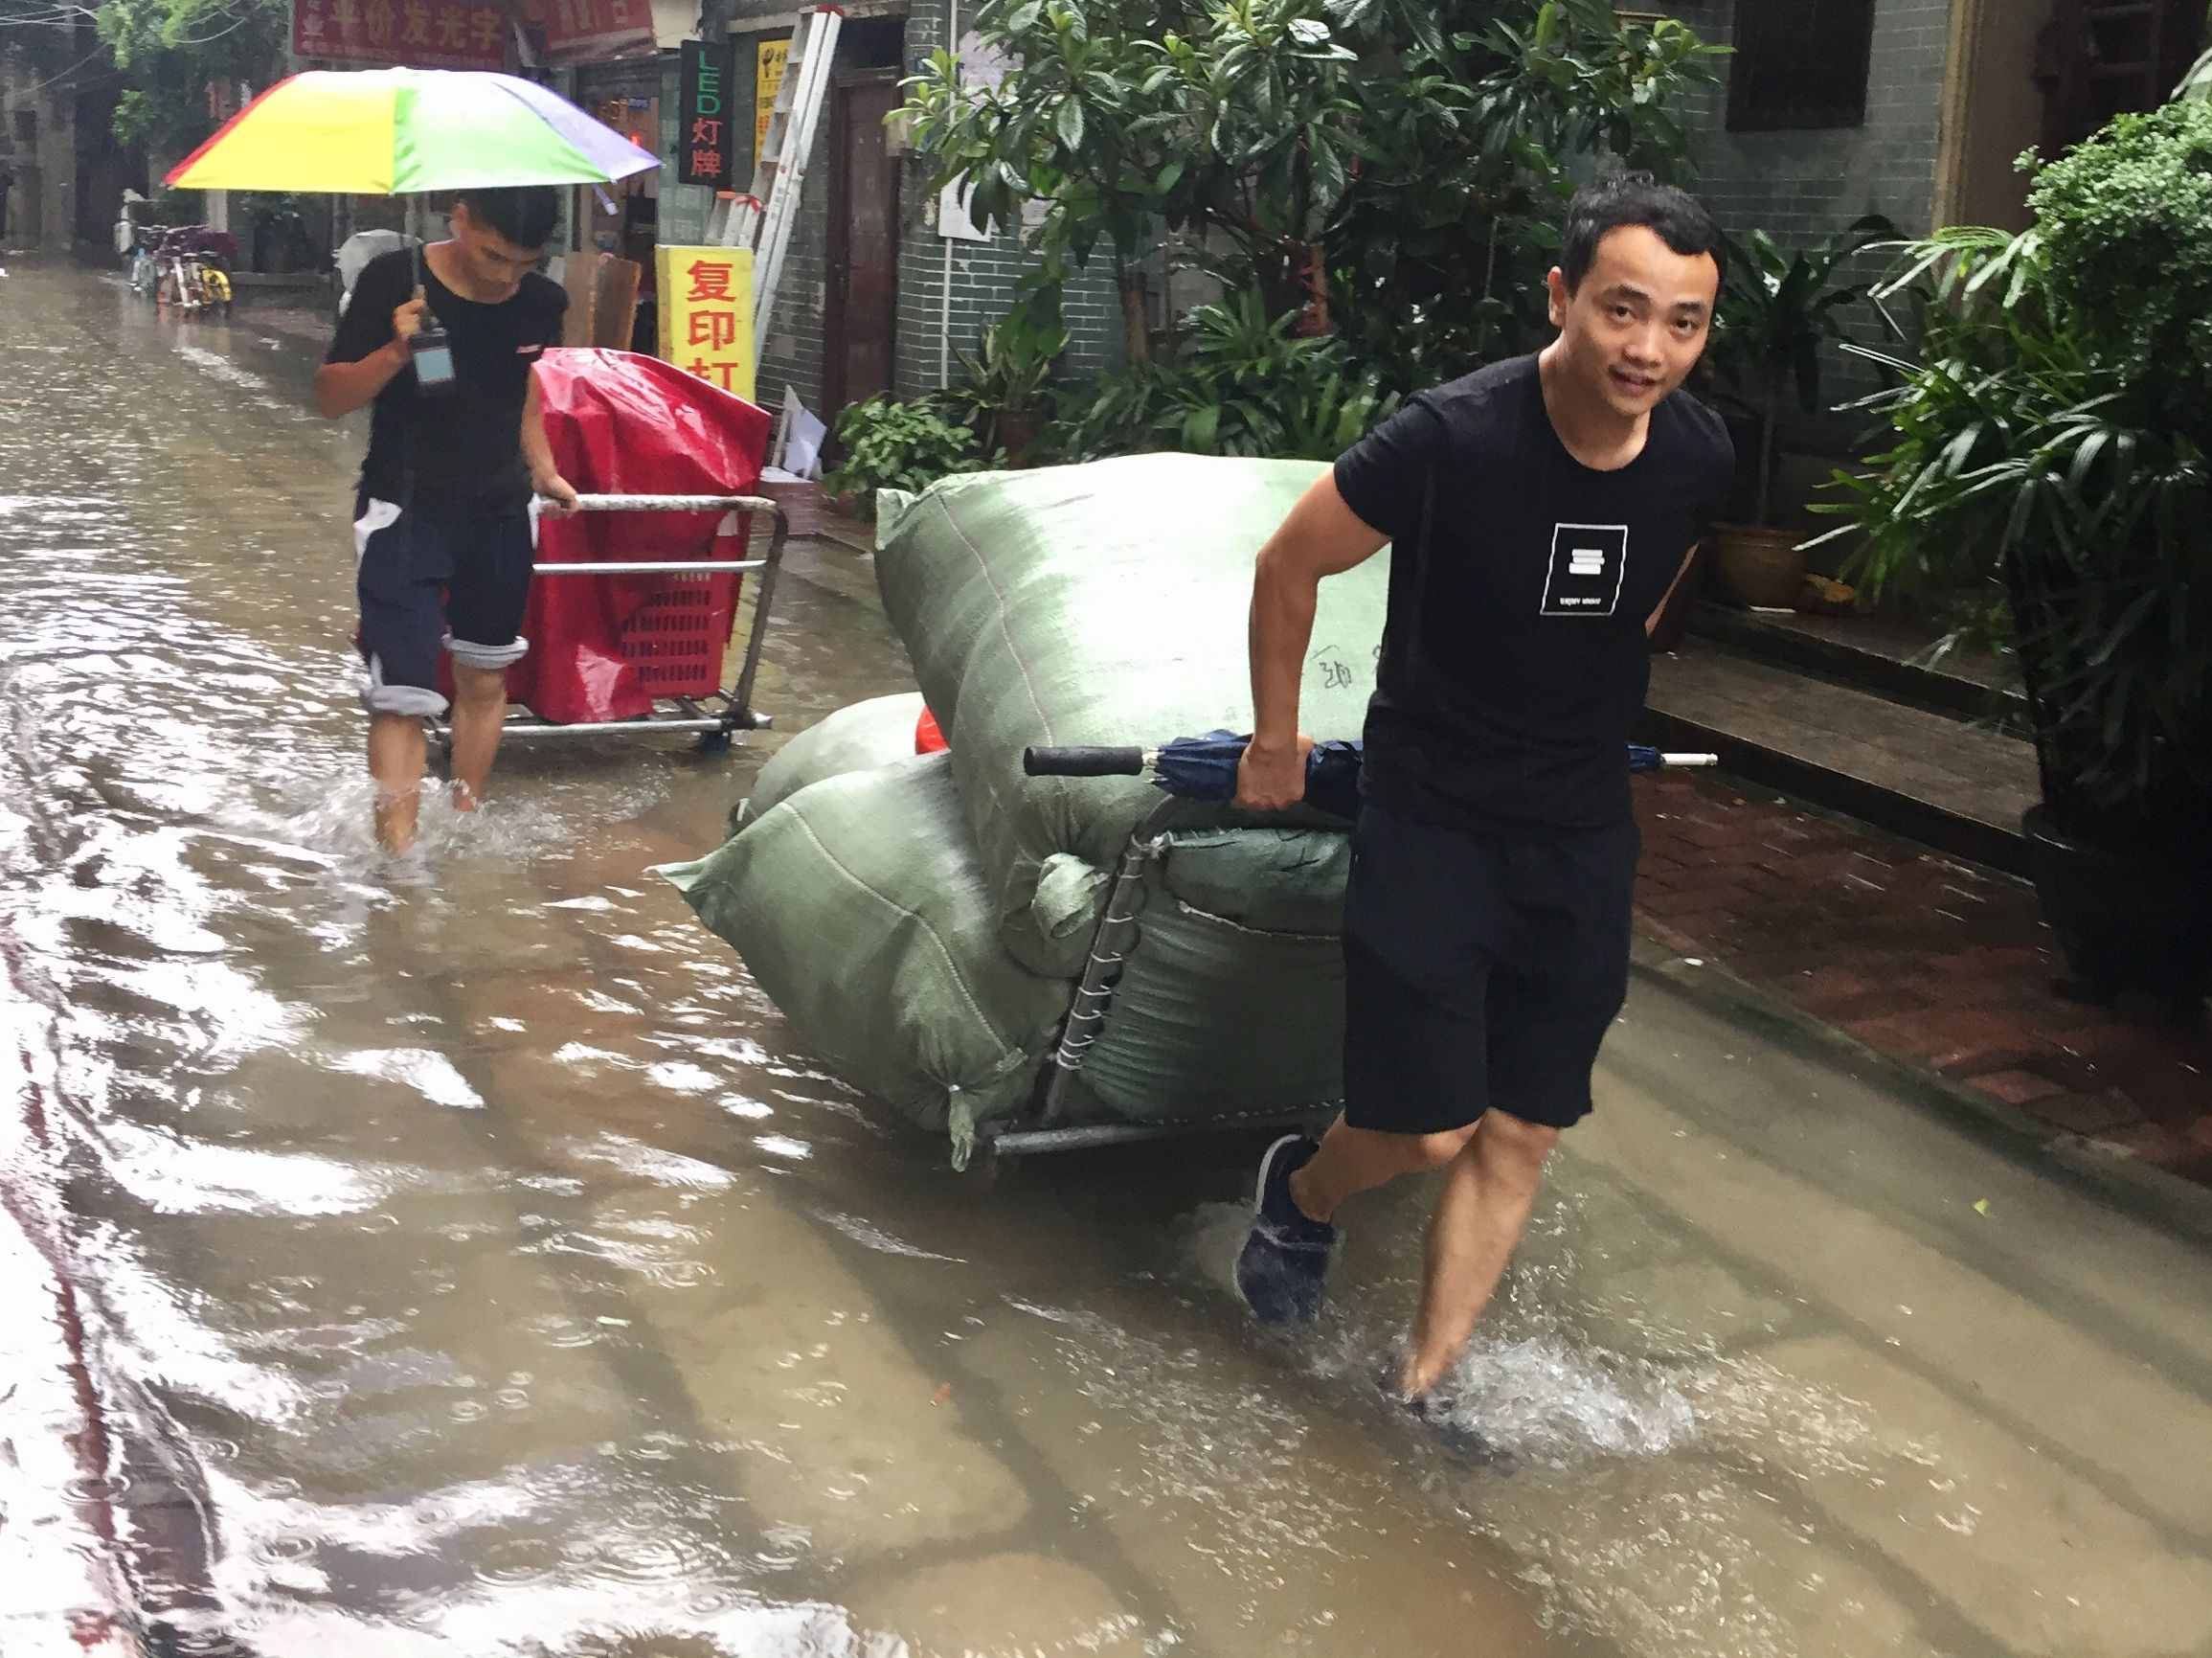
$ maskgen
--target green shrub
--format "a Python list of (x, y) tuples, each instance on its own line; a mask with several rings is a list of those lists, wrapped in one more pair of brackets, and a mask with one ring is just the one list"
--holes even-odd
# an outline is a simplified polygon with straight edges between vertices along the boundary
[(1860, 350), (1895, 374), (1898, 385), (1866, 403), (1888, 420), (1894, 441), (1863, 472), (1839, 475), (1837, 511), (1866, 537), (1850, 574), (1869, 590), (1979, 594), (1983, 620), (2007, 622), (2035, 715), (2045, 799), (2063, 831), (2109, 847), (2202, 849), (2212, 841), (2212, 429), (2203, 396), (2212, 345), (2212, 104), (2192, 102), (2121, 120), (2042, 171), (2032, 196), (2037, 224), (2017, 238), (1995, 230), (1951, 229), (1920, 244), (1880, 297), (1913, 296), (1922, 319), (1918, 359)]
[(917, 492), (945, 475), (984, 468), (989, 464), (972, 429), (948, 419), (932, 399), (900, 400), (880, 395), (847, 407), (837, 420), (836, 433), (846, 453), (843, 462), (824, 478), (824, 488), (833, 495), (871, 496), (881, 487)]
[(1191, 311), (1173, 357), (1117, 372), (1064, 402), (1060, 448), (1076, 459), (1165, 449), (1200, 454), (1332, 460), (1396, 406), (1398, 398), (1351, 372), (1346, 346), (1340, 338), (1295, 338), (1291, 332), (1297, 311), (1271, 320), (1259, 296), (1249, 293)]

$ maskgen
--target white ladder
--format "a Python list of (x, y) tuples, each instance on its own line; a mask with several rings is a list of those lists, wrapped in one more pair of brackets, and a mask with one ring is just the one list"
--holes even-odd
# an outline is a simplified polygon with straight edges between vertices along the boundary
[(801, 10), (760, 148), (750, 193), (716, 206), (720, 228), (710, 222), (710, 239), (727, 247), (751, 247), (755, 252), (753, 306), (756, 359), (764, 352), (777, 291), (798, 213), (802, 185), (830, 80), (835, 49), (844, 20), (842, 8), (824, 4)]

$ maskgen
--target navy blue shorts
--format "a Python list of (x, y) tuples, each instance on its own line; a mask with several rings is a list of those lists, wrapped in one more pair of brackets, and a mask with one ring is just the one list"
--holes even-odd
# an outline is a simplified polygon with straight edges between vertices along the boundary
[(448, 706), (437, 686), (440, 653), (448, 651), (463, 666), (501, 670), (526, 655), (529, 642), (518, 634), (527, 602), (534, 555), (533, 522), (526, 505), (502, 506), (483, 512), (400, 509), (395, 503), (362, 495), (356, 505), (357, 590), (361, 619), (358, 645), (371, 679), (364, 699), (371, 712), (437, 716)]
[(1463, 1129), (1494, 1105), (1524, 1121), (1564, 1129), (1591, 1111), (1591, 1073), (1602, 1040), (1624, 1004), (1628, 983), (1634, 876), (1641, 841), (1633, 820), (1604, 829), (1509, 839), (1418, 823), (1366, 803), (1355, 829), (1344, 933), (1346, 981), (1345, 1118), (1355, 1127), (1414, 1135)]

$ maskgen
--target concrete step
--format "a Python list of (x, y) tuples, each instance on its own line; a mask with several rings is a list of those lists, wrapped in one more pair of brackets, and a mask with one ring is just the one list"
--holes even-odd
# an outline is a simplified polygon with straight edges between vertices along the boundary
[(2029, 718), (2025, 699), (1998, 658), (1967, 649), (1939, 654), (1940, 632), (1907, 621), (1879, 615), (1822, 618), (1746, 610), (1707, 602), (1697, 604), (1688, 623), (1691, 633), (1742, 656), (1788, 668), (1912, 706), (1959, 718), (2006, 725), (2025, 734)]
[(1861, 819), (1957, 857), (2025, 876), (2032, 873), (2020, 817), (2042, 795), (2034, 750), (2028, 742), (2006, 732), (1730, 653), (1693, 636), (1679, 653), (1656, 659), (1642, 738), (1667, 748), (1716, 751), (1724, 769), (1743, 779)]

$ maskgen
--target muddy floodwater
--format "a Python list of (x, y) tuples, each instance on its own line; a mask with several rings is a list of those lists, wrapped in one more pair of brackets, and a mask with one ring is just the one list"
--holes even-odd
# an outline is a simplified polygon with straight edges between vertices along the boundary
[[(1231, 1141), (1038, 1160), (985, 1185), (819, 1070), (724, 946), (649, 870), (711, 848), (774, 737), (715, 758), (672, 738), (509, 748), (480, 817), (430, 803), (422, 855), (394, 867), (372, 850), (351, 631), (350, 474), (362, 434), (305, 411), (314, 343), (244, 308), (227, 325), (159, 320), (102, 274), (14, 263), (0, 281), (0, 942), (11, 1081), (0, 1143), (0, 1650), (463, 1658), (1474, 1654), (1585, 1658), (2172, 1658), (2212, 1651), (2212, 1202), (2093, 1165), (2058, 1163), (1764, 1013), (1698, 968), (1651, 949), (1602, 1068), (1596, 1118), (1569, 1136), (1532, 1237), (1463, 1374), (1467, 1413), (1500, 1456), (1470, 1464), (1387, 1411), (1371, 1380), (1412, 1293), (1423, 1192), (1363, 1202), (1319, 1330), (1294, 1342), (1251, 1330), (1225, 1286), (1253, 1147)], [(796, 545), (757, 698), (785, 732), (909, 680), (861, 552)]]

